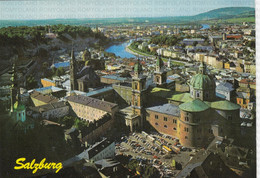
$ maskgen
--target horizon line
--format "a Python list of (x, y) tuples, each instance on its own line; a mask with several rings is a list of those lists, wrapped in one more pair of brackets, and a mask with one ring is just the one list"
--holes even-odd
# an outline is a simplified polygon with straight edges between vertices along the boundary
[(245, 6), (228, 6), (229, 7), (225, 7), (213, 9), (208, 11), (199, 13), (194, 15), (190, 15), (170, 16), (157, 16), (153, 17), (147, 16), (148, 17), (143, 16), (129, 17), (111, 17), (95, 18), (88, 17), (84, 18), (56, 18), (40, 19), (0, 19), (0, 21), (29, 21), (52, 20), (94, 20), (111, 19), (118, 19), (137, 18), (159, 18), (176, 17), (189, 17), (194, 16), (205, 13), (219, 9), (232, 8), (251, 8), (255, 10), (255, 7)]

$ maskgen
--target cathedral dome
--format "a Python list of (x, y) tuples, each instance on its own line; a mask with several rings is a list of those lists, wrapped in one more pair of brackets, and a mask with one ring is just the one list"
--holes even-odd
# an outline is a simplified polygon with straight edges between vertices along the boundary
[(199, 73), (201, 74), (195, 74), (197, 75), (193, 76), (190, 82), (190, 86), (194, 88), (194, 89), (198, 89), (201, 90), (215, 88), (216, 86), (214, 79), (211, 76), (203, 74)]
[(215, 81), (212, 77), (206, 74), (206, 67), (203, 62), (202, 62), (199, 68), (200, 72), (194, 76), (192, 78), (190, 82), (190, 86), (195, 89), (198, 90), (202, 90), (215, 89), (216, 86)]

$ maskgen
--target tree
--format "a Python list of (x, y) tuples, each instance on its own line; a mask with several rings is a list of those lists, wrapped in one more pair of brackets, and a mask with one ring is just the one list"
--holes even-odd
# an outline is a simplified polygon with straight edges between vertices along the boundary
[(48, 62), (44, 62), (42, 65), (43, 70), (46, 70), (48, 67)]
[(64, 124), (66, 128), (71, 128), (75, 122), (75, 119), (73, 117), (69, 116), (64, 116), (66, 117), (60, 118), (60, 121), (58, 121), (62, 124)]
[(55, 71), (56, 76), (60, 76), (65, 74), (64, 68), (60, 67), (56, 70), (56, 73)]
[(26, 88), (29, 89), (36, 88), (38, 86), (37, 82), (34, 77), (35, 76), (30, 75), (28, 77), (27, 75), (26, 82)]

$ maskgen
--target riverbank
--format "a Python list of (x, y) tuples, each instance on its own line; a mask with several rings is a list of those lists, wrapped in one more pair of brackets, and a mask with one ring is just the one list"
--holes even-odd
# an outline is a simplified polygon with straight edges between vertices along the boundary
[(130, 53), (137, 56), (146, 57), (153, 57), (155, 56), (151, 55), (135, 50), (134, 49), (129, 46), (131, 45), (127, 46), (126, 46), (125, 50)]
[[(126, 47), (126, 51), (133, 54), (138, 56), (145, 57), (155, 58), (155, 56), (148, 54), (132, 49), (130, 45)], [(172, 64), (175, 65), (183, 66), (187, 63), (186, 62), (182, 62), (175, 60), (171, 59)], [(162, 59), (165, 63), (166, 62), (169, 60), (166, 58), (162, 57)]]

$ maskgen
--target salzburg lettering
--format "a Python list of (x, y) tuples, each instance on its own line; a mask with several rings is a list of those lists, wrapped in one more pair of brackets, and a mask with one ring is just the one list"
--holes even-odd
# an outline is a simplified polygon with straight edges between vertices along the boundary
[(25, 162), (26, 158), (20, 158), (16, 160), (16, 164), (19, 165), (14, 167), (15, 170), (24, 169), (29, 169), (33, 170), (32, 172), (33, 174), (37, 172), (37, 170), (46, 169), (56, 169), (55, 173), (57, 173), (63, 168), (62, 163), (56, 163), (52, 162), (48, 163), (45, 163), (46, 158), (42, 159), (40, 163), (35, 163), (35, 159), (34, 159), (30, 162), (22, 163)]

